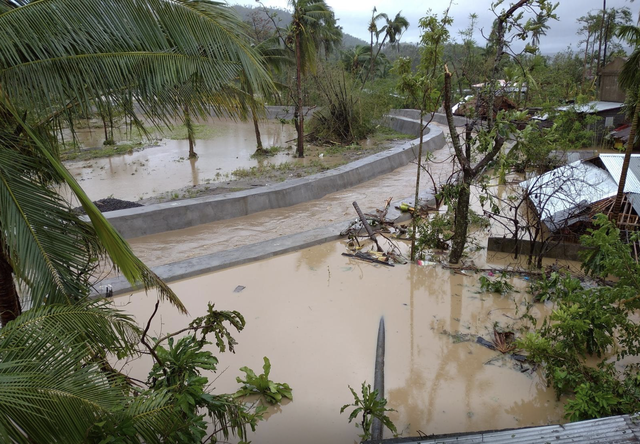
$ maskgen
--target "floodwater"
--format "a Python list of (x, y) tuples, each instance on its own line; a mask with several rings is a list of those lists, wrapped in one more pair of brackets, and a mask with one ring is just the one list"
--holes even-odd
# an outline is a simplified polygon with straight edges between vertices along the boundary
[[(67, 168), (80, 184), (91, 199), (96, 200), (111, 196), (121, 199), (134, 201), (190, 186), (232, 180), (231, 172), (239, 168), (249, 168), (264, 163), (280, 164), (292, 160), (286, 151), (270, 158), (257, 160), (250, 157), (256, 150), (255, 134), (252, 122), (244, 122), (221, 118), (212, 120), (207, 124), (213, 128), (211, 138), (197, 140), (195, 149), (198, 155), (198, 159), (188, 159), (188, 140), (163, 139), (153, 146), (123, 155), (80, 161), (64, 162)], [(291, 145), (290, 139), (295, 138), (295, 128), (291, 124), (284, 125), (276, 121), (261, 121), (260, 127), (264, 148)], [(104, 139), (102, 129), (78, 130), (78, 141), (86, 146), (101, 146)]]
[[(473, 342), (455, 342), (451, 334), (474, 334), (489, 339), (495, 322), (503, 327), (518, 326), (517, 318), (523, 314), (527, 281), (515, 276), (511, 281), (519, 292), (506, 296), (480, 292), (477, 274), (462, 275), (438, 266), (399, 265), (393, 268), (356, 261), (340, 255), (346, 249), (341, 242), (333, 242), (270, 259), (170, 284), (193, 316), (204, 315), (208, 301), (214, 303), (217, 310), (239, 310), (248, 321), (245, 330), (233, 336), (238, 340), (235, 354), (220, 355), (220, 365), (214, 385), (218, 393), (233, 392), (239, 388), (234, 377), (242, 375), (238, 369), (245, 365), (261, 372), (263, 355), (270, 358), (272, 365), (271, 380), (290, 383), (295, 400), (277, 409), (266, 422), (260, 423), (253, 441), (261, 444), (297, 442), (314, 443), (352, 443), (357, 441), (358, 428), (348, 422), (348, 414), (339, 414), (340, 407), (353, 401), (348, 385), (358, 392), (363, 381), (373, 383), (377, 329), (380, 318), (384, 317), (386, 325), (386, 353), (385, 384), (389, 407), (396, 409), (390, 416), (403, 436), (438, 434), (530, 426), (562, 422), (562, 404), (556, 401), (554, 392), (534, 374), (514, 369), (512, 360)], [(169, 304), (163, 304), (152, 326), (152, 336), (186, 327), (191, 317), (179, 315)], [(144, 325), (153, 310), (154, 296), (139, 293), (114, 299)], [(139, 362), (131, 371), (136, 377), (145, 378), (144, 363)], [(545, 306), (536, 306), (533, 315), (547, 312)], [(494, 264), (504, 265), (508, 260), (491, 259)], [(484, 258), (476, 256), (476, 264), (484, 266)], [(237, 286), (246, 287), (241, 292), (233, 292)]]
[[(229, 219), (178, 230), (128, 240), (135, 253), (149, 266), (154, 266), (208, 254), (321, 227), (334, 223), (358, 218), (351, 203), (357, 201), (364, 212), (383, 207), (386, 200), (391, 197), (396, 201), (414, 195), (416, 180), (416, 164), (409, 164), (390, 173), (376, 178), (354, 187), (331, 194), (319, 199), (285, 208), (264, 211), (240, 218)], [(428, 166), (437, 184), (443, 182), (451, 175), (453, 169), (451, 148), (447, 146), (433, 153), (433, 159)], [(433, 186), (428, 176), (422, 173), (421, 189), (425, 193), (433, 192)]]

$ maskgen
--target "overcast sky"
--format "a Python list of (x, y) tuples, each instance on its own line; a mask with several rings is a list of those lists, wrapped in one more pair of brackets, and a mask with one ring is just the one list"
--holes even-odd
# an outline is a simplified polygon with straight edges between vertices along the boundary
[[(401, 40), (405, 42), (417, 42), (420, 34), (418, 23), (419, 19), (424, 16), (429, 8), (441, 16), (449, 3), (445, 0), (418, 1), (414, 0), (325, 0), (333, 9), (344, 31), (369, 42), (369, 35), (367, 30), (371, 15), (372, 7), (376, 7), (378, 12), (386, 12), (391, 18), (401, 11), (411, 25)], [(577, 27), (576, 19), (588, 13), (602, 8), (602, 0), (560, 0), (556, 13), (559, 21), (551, 22), (547, 35), (542, 37), (540, 46), (543, 53), (552, 53), (566, 49), (570, 43), (575, 51), (581, 38), (576, 34)], [(450, 35), (459, 40), (458, 31), (467, 27), (469, 23), (469, 14), (474, 13), (478, 14), (478, 27), (488, 32), (495, 17), (490, 8), (491, 0), (454, 0), (450, 13), (454, 20)], [(632, 11), (634, 19), (637, 20), (640, 1), (633, 3), (627, 0), (607, 0), (607, 8), (628, 6)], [(288, 0), (264, 0), (264, 5), (287, 9)], [(228, 0), (228, 4), (238, 4), (252, 6), (258, 5), (246, 0)], [(478, 30), (475, 39), (481, 46), (484, 40)]]

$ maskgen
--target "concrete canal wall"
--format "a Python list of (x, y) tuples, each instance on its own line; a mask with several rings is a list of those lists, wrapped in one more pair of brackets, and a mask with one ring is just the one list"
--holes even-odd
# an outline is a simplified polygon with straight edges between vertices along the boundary
[[(319, 174), (254, 189), (218, 195), (162, 203), (135, 208), (110, 212), (105, 214), (113, 226), (126, 238), (132, 238), (192, 227), (198, 225), (247, 215), (266, 210), (286, 207), (323, 197), (328, 194), (352, 187), (381, 175), (386, 174), (416, 159), (418, 140), (413, 140), (396, 147)], [(429, 128), (424, 137), (424, 150), (432, 151), (442, 148), (446, 143), (442, 130), (434, 126)], [(388, 124), (394, 129), (402, 131), (419, 128), (419, 121), (401, 117), (388, 119)]]

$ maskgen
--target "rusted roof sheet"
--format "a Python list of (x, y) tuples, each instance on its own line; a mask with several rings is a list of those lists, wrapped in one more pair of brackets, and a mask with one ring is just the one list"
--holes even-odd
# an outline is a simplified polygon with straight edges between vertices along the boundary
[(562, 444), (570, 443), (591, 444), (613, 444), (640, 443), (640, 432), (637, 417), (628, 415), (621, 415), (607, 418), (603, 418), (560, 425), (554, 425), (489, 432), (483, 432), (420, 438), (401, 438), (381, 441), (385, 444), (474, 444), (487, 443), (498, 444), (502, 443), (531, 444), (557, 443)]

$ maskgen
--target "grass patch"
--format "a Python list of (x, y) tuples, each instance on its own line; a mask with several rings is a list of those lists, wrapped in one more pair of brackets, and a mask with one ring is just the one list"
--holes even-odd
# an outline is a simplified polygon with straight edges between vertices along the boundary
[(127, 143), (113, 146), (113, 145), (87, 149), (78, 150), (77, 148), (65, 148), (60, 153), (60, 159), (63, 161), (67, 161), (74, 160), (81, 161), (99, 158), (110, 157), (118, 155), (130, 154), (142, 148), (144, 144), (137, 142), (139, 143)]
[(232, 175), (239, 179), (252, 179), (268, 177), (276, 173), (286, 173), (294, 170), (295, 166), (289, 162), (278, 164), (269, 164), (256, 166), (248, 168), (239, 168), (233, 171)]
[[(163, 128), (159, 129), (154, 127), (148, 129), (149, 132), (173, 140), (184, 140), (188, 138), (186, 126), (182, 125), (176, 125), (171, 128)], [(204, 124), (193, 124), (195, 135), (197, 139), (211, 139), (222, 134), (223, 132), (220, 128), (216, 128), (210, 125)]]
[(268, 148), (264, 148), (260, 151), (258, 151), (254, 152), (251, 156), (251, 158), (256, 159), (270, 157), (274, 156), (279, 153), (283, 151), (287, 150), (287, 147), (275, 146), (273, 146)]
[(341, 145), (337, 145), (329, 146), (324, 149), (324, 153), (328, 155), (340, 155), (348, 152), (359, 151), (363, 149), (361, 145), (355, 144), (350, 145), (345, 146)]
[(385, 126), (378, 126), (375, 131), (370, 137), (373, 141), (378, 142), (382, 142), (396, 140), (410, 140), (415, 138), (415, 136), (398, 132), (392, 129)]

